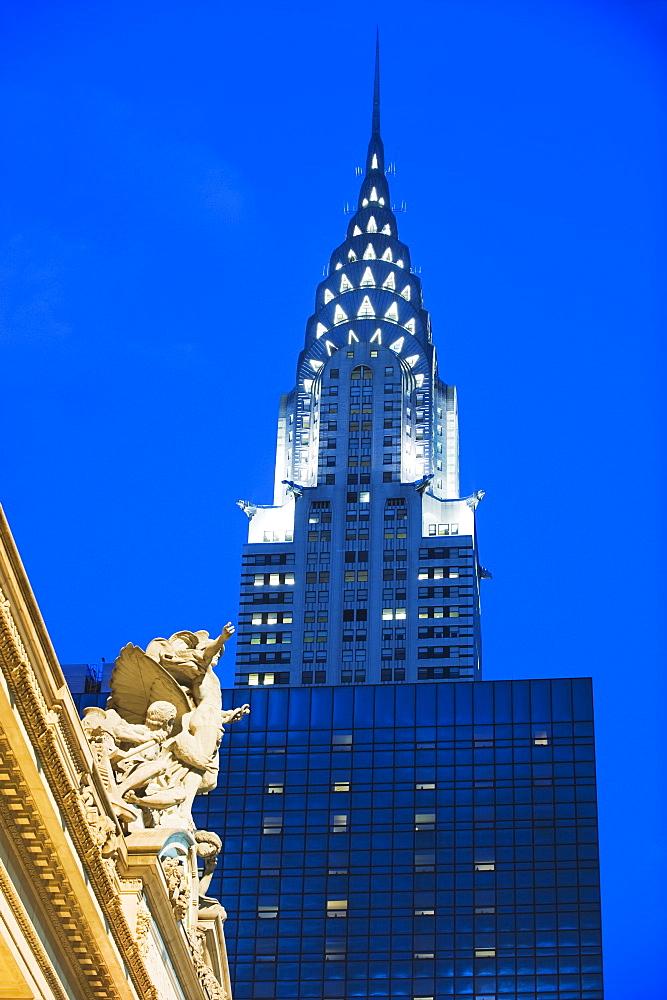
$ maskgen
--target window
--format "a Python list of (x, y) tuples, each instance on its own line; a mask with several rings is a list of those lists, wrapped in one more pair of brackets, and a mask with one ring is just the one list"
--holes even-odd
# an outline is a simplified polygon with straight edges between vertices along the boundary
[(347, 900), (327, 900), (327, 917), (347, 917)]
[(495, 871), (495, 862), (476, 862), (474, 866), (474, 871)]
[(333, 792), (350, 792), (350, 781), (336, 781), (333, 785)]
[(259, 905), (258, 908), (257, 915), (259, 919), (272, 919), (277, 917), (278, 913), (278, 906), (266, 905)]
[(417, 782), (415, 786), (416, 790), (430, 790), (436, 787), (434, 782)]
[(265, 835), (272, 834), (280, 834), (282, 831), (282, 816), (265, 816), (263, 820), (263, 832)]
[(415, 830), (418, 831), (431, 830), (435, 829), (435, 813), (415, 813)]
[(332, 832), (348, 832), (348, 814), (334, 814), (332, 818), (332, 824), (331, 828)]
[(272, 794), (282, 794), (284, 791), (284, 784), (281, 782), (277, 783), (270, 783), (267, 787), (267, 793)]
[(430, 872), (434, 870), (435, 862), (435, 852), (428, 852), (424, 853), (415, 853), (415, 870), (418, 872)]
[(487, 958), (496, 956), (496, 950), (493, 948), (480, 948), (475, 950), (475, 958)]
[(434, 909), (414, 909), (414, 916), (427, 916), (434, 915)]
[(414, 958), (418, 960), (423, 959), (434, 959), (434, 953), (430, 952), (414, 952)]
[(534, 745), (538, 745), (545, 746), (549, 745), (548, 735), (546, 731), (534, 731), (534, 739), (533, 741)]
[[(370, 503), (370, 492), (363, 491), (359, 493), (359, 503)], [(293, 578), (293, 576), (293, 574), (291, 574)], [(292, 578), (292, 584), (293, 580)]]
[(346, 949), (345, 942), (341, 940), (341, 941), (326, 942), (325, 961), (344, 961), (346, 956), (345, 953)]

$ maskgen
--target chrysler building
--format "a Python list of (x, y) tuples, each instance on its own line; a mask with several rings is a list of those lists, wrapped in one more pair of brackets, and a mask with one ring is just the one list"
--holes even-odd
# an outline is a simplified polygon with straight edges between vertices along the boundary
[(442, 381), (420, 280), (412, 268), (409, 248), (401, 241), (390, 194), (380, 129), (379, 58), (376, 54), (371, 134), (357, 208), (350, 220), (344, 242), (332, 252), (327, 276), (317, 285), (315, 311), (306, 324), (305, 344), (298, 358), (295, 388), (280, 399), (273, 504), (264, 506), (249, 500), (238, 502), (251, 520), (243, 557), (236, 683), (240, 685), (352, 684), (430, 680), (480, 680), (479, 577), (474, 513), (482, 491), (460, 499), (456, 387)]

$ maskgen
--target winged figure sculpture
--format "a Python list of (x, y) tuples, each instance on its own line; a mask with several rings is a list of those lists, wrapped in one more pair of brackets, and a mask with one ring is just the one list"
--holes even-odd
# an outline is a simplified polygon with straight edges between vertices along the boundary
[(111, 692), (106, 709), (90, 708), (84, 711), (83, 726), (97, 757), (119, 817), (130, 824), (130, 829), (145, 826), (185, 825), (193, 831), (191, 809), (194, 796), (216, 787), (219, 762), (218, 751), (225, 724), (236, 722), (250, 711), (248, 705), (223, 712), (220, 683), (213, 669), (235, 629), (229, 622), (216, 639), (210, 639), (208, 632), (179, 632), (166, 639), (154, 639), (145, 650), (130, 643), (121, 650), (111, 676)]

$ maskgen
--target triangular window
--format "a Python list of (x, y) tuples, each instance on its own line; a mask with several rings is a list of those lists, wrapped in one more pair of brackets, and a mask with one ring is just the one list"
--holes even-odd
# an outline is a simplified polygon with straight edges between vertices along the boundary
[(341, 262), (337, 262), (335, 266), (336, 271), (337, 270), (340, 270), (342, 267), (343, 266)]
[(392, 251), (391, 253), (391, 248), (387, 248), (385, 252), (383, 254), (381, 259), (385, 261), (392, 262), (393, 260)]
[(371, 216), (368, 221), (367, 228), (367, 232), (376, 233), (377, 231), (377, 224), (374, 216)]
[(364, 198), (362, 202), (362, 207), (367, 207), (369, 203), (368, 199), (366, 198)]
[(411, 292), (410, 286), (406, 285), (405, 287), (400, 293), (403, 298), (408, 301), (410, 300)]
[(315, 360), (311, 359), (310, 363), (312, 367), (315, 371), (317, 371), (324, 366), (324, 362), (320, 360)]
[(378, 201), (378, 197), (376, 188), (374, 187), (373, 186), (370, 196), (370, 201)]
[(385, 204), (385, 199), (382, 197), (381, 196), (378, 200), (378, 201), (381, 206), (384, 206)]
[(402, 268), (404, 267), (404, 263), (402, 259), (398, 259), (396, 262), (397, 266), (401, 267)]
[(385, 314), (386, 318), (395, 322), (398, 322), (398, 307), (396, 302), (393, 302), (388, 309)]
[(327, 304), (332, 301), (335, 296), (334, 295), (329, 288), (326, 288), (324, 292), (324, 303)]
[(359, 226), (355, 225), (353, 232), (353, 236), (357, 236), (362, 234), (362, 232)]
[(390, 345), (390, 349), (396, 353), (400, 353), (403, 347), (404, 341), (404, 337), (400, 337), (399, 339), (394, 342)]
[(374, 250), (373, 245), (369, 243), (363, 255), (363, 259), (376, 259), (376, 254)]
[(345, 274), (341, 275), (340, 292), (343, 293), (353, 288), (353, 286), (350, 282)]
[(419, 355), (412, 355), (414, 356), (410, 356), (405, 359), (406, 362), (412, 369), (419, 359)]
[(348, 335), (348, 345), (350, 345), (355, 342), (358, 343), (359, 341), (358, 337), (356, 335), (353, 330), (350, 329)]
[(387, 224), (382, 228), (381, 232), (386, 235), (391, 235), (391, 228), (389, 224)]
[(383, 283), (382, 288), (389, 290), (395, 290), (395, 277), (394, 272), (390, 272), (390, 273)]
[(377, 343), (381, 345), (382, 341), (382, 332), (381, 328), (377, 328), (370, 340), (370, 343)]
[(327, 349), (328, 355), (331, 356), (333, 352), (338, 349), (336, 345), (329, 340), (325, 340), (325, 345)]
[(340, 305), (336, 305), (334, 315), (334, 324), (336, 325), (346, 321), (348, 317)]
[(316, 330), (316, 338), (319, 339), (323, 334), (327, 332), (327, 327), (320, 322), (318, 322)]
[(405, 330), (414, 336), (415, 333), (415, 320), (410, 318), (404, 325)]
[(357, 259), (356, 255), (352, 249), (351, 249), (348, 254), (348, 260), (352, 262), (357, 260)]
[(371, 167), (371, 169), (378, 169), (378, 161), (377, 156), (375, 153), (372, 158)]
[(375, 280), (371, 268), (367, 267), (364, 272), (361, 282), (361, 287), (375, 286)]
[(372, 306), (369, 295), (364, 297), (357, 313), (358, 318), (371, 318), (375, 317), (375, 312)]

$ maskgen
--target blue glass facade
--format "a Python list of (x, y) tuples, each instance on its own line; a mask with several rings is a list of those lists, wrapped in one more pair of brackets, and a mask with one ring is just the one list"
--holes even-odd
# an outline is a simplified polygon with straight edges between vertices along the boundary
[[(219, 789), (196, 802), (196, 823), (221, 834), (225, 846), (212, 891), (223, 899), (229, 914), (227, 929), (236, 998), (402, 997), (516, 997), (548, 1000), (598, 1000), (602, 995), (595, 776), (591, 684), (587, 678), (446, 685), (435, 683), (252, 691), (249, 725), (232, 727), (224, 742)], [(228, 707), (238, 701), (238, 691), (225, 692)]]

